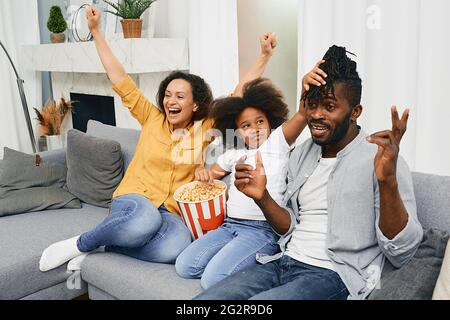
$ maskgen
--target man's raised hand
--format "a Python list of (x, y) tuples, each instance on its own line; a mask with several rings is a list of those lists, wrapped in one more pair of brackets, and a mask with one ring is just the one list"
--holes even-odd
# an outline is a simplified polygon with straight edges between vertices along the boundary
[(400, 146), (401, 139), (406, 131), (410, 110), (406, 109), (403, 113), (401, 119), (400, 118), (396, 107), (394, 105), (391, 109), (392, 129), (378, 132), (371, 135), (366, 139), (371, 143), (378, 144), (378, 151), (375, 157), (374, 162), (375, 172), (379, 182), (385, 182), (389, 180), (395, 181), (396, 175), (396, 167)]

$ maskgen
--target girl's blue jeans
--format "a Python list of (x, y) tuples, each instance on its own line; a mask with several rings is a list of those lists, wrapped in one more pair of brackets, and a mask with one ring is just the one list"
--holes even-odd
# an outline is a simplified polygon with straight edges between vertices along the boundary
[(277, 243), (279, 237), (275, 233), (268, 222), (264, 221), (246, 220), (239, 220), (230, 218), (226, 218), (224, 224), (217, 229), (209, 232), (204, 236), (195, 241), (180, 254), (176, 261), (175, 267), (177, 272), (181, 277), (188, 278), (201, 278), (201, 285), (205, 290), (230, 275), (244, 269), (257, 264), (256, 257), (256, 253), (273, 254), (277, 251), (279, 247)]

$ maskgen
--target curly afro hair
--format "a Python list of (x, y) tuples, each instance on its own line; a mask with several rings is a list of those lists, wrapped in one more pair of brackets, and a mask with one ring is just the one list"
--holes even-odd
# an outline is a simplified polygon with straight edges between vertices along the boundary
[(193, 115), (192, 121), (201, 120), (208, 117), (210, 112), (211, 105), (213, 100), (213, 96), (211, 90), (209, 86), (204, 80), (204, 79), (196, 75), (180, 71), (174, 71), (167, 76), (160, 84), (157, 95), (157, 102), (159, 107), (164, 111), (164, 102), (165, 92), (170, 82), (177, 79), (182, 79), (190, 83), (192, 91), (193, 96), (193, 100), (197, 103), (199, 107), (197, 111)]
[(352, 108), (360, 104), (362, 91), (362, 81), (357, 72), (357, 64), (347, 56), (347, 53), (354, 55), (353, 53), (346, 51), (346, 47), (340, 47), (335, 45), (330, 47), (322, 59), (326, 61), (319, 66), (328, 76), (326, 80), (326, 85), (322, 86), (311, 86), (310, 90), (305, 92), (302, 98), (304, 101), (317, 102), (324, 100), (330, 93), (334, 96), (334, 85), (338, 83), (343, 83), (346, 88), (346, 96), (351, 108)]
[(266, 116), (269, 122), (271, 129), (275, 129), (286, 121), (289, 113), (288, 107), (281, 92), (273, 85), (271, 81), (265, 78), (259, 78), (245, 84), (243, 88), (243, 93), (242, 97), (228, 97), (215, 100), (212, 105), (211, 116), (214, 120), (214, 128), (219, 130), (225, 138), (226, 131), (231, 129), (236, 130), (237, 128), (236, 119), (242, 111), (248, 107), (252, 107), (261, 110)]

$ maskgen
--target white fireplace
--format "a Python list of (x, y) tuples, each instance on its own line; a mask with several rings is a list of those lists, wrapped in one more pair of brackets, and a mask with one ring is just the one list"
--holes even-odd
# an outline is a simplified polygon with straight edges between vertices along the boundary
[[(139, 124), (122, 104), (119, 97), (112, 89), (112, 85), (106, 74), (99, 58), (93, 42), (82, 42), (80, 43), (48, 44), (42, 45), (23, 46), (21, 59), (25, 68), (39, 72), (47, 71), (51, 72), (53, 96), (57, 102), (62, 95), (68, 100), (73, 93), (85, 95), (91, 95), (113, 97), (114, 101), (115, 122), (118, 127), (139, 129)], [(187, 39), (175, 39), (152, 38), (148, 39), (126, 39), (110, 41), (109, 45), (116, 56), (124, 66), (126, 71), (130, 74), (146, 97), (152, 102), (156, 104), (156, 95), (160, 83), (172, 70), (189, 70), (188, 48)], [(67, 132), (72, 126), (72, 116), (67, 116), (63, 125), (63, 132)]]

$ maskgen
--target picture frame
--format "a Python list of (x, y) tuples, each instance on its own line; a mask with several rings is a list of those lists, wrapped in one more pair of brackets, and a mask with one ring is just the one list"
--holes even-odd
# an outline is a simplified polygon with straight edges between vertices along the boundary
[(89, 31), (86, 21), (85, 8), (88, 6), (93, 4), (93, 1), (87, 0), (70, 0), (66, 2), (66, 10), (68, 30), (68, 38), (69, 42), (83, 42), (90, 41), (92, 37)]
[(106, 13), (105, 10), (109, 7), (106, 3), (100, 0), (68, 0), (66, 3), (66, 8), (67, 21), (69, 32), (69, 42), (82, 42), (91, 40), (90, 34), (87, 26), (84, 7), (91, 5), (95, 6), (102, 12), (101, 21), (101, 30), (107, 39), (112, 38), (115, 33), (117, 21), (116, 16)]

